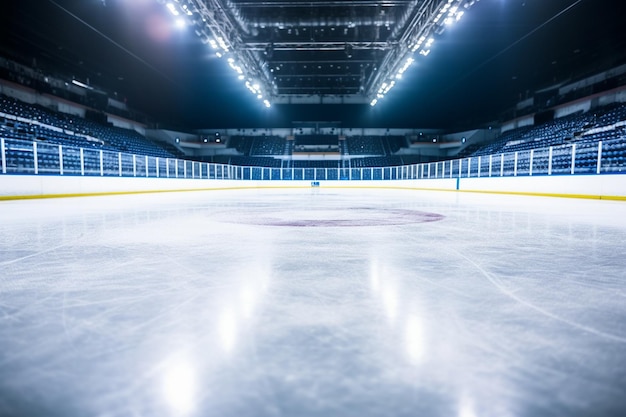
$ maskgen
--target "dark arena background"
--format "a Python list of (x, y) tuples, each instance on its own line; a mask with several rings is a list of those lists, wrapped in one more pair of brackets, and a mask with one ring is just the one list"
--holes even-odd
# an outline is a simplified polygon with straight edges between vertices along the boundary
[(352, 416), (507, 417), (626, 416), (626, 40), (624, 2), (604, 0), (260, 0), (6, 0), (0, 7), (0, 416), (99, 417), (205, 417)]

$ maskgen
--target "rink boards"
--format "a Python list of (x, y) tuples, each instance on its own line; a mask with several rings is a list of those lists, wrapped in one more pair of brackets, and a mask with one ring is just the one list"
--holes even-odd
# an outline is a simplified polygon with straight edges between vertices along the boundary
[(396, 188), (403, 189), (512, 194), (600, 199), (626, 200), (626, 175), (583, 175), (487, 178), (460, 178), (401, 180), (357, 181), (268, 181), (146, 178), (20, 175), (0, 175), (0, 200), (65, 197), (140, 193), (177, 192), (207, 190), (276, 188), (309, 188), (313, 187), (334, 188)]

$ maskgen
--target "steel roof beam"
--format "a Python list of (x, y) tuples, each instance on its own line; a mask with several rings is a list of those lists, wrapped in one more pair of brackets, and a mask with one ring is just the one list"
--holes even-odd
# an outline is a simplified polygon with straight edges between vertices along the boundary
[(274, 77), (277, 78), (309, 78), (313, 77), (342, 78), (357, 78), (361, 76), (361, 74), (329, 74), (323, 73), (325, 74), (276, 74), (275, 72)]
[(265, 51), (270, 44), (274, 51), (280, 50), (284, 51), (301, 50), (326, 51), (333, 50), (345, 50), (346, 46), (350, 46), (355, 50), (386, 50), (393, 49), (397, 44), (397, 42), (345, 42), (338, 41), (334, 42), (246, 42), (241, 45), (242, 49), (254, 51)]
[(381, 7), (379, 6), (389, 7), (405, 6), (417, 2), (414, 0), (398, 0), (378, 1), (374, 0), (342, 1), (332, 1), (324, 0), (322, 1), (310, 1), (304, 2), (282, 1), (262, 1), (258, 2), (250, 1), (232, 1), (231, 3), (237, 7), (244, 8), (257, 8), (261, 7), (268, 8), (300, 8), (323, 7)]

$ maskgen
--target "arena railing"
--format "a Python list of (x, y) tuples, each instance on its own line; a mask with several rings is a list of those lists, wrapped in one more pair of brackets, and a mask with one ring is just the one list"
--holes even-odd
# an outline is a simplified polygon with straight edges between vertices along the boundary
[(356, 168), (275, 168), (229, 165), (115, 152), (98, 149), (83, 148), (6, 138), (0, 138), (1, 174), (52, 175), (163, 178), (257, 180), (299, 180), (314, 181), (337, 180), (396, 180), (456, 178), (504, 177), (550, 175), (592, 175), (626, 173), (626, 142), (623, 138), (604, 141), (582, 142), (529, 150), (410, 165)]

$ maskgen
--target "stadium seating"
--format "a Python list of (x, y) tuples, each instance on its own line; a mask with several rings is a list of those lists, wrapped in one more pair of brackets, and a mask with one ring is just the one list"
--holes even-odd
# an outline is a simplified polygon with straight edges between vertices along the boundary
[[(600, 140), (620, 139), (626, 137), (626, 126), (614, 126), (626, 120), (626, 104), (612, 104), (586, 113), (580, 112), (536, 126), (528, 126), (506, 132), (493, 142), (474, 151), (470, 156), (476, 156), (500, 153), (525, 151), (532, 149), (576, 143), (581, 144), (598, 142)], [(612, 127), (602, 132), (602, 127)], [(599, 132), (590, 134), (585, 133), (600, 130)]]
[[(6, 165), (10, 172), (29, 172), (99, 175), (101, 169), (110, 169), (102, 175), (133, 174), (133, 170), (140, 172), (156, 171), (156, 163), (149, 164), (141, 156), (134, 161), (130, 154), (168, 158), (177, 158), (176, 152), (148, 140), (137, 132), (118, 128), (28, 104), (0, 95), (0, 137), (13, 142), (6, 152)], [(585, 112), (579, 112), (535, 126), (527, 126), (505, 132), (493, 142), (480, 146), (467, 147), (457, 158), (462, 158), (461, 167), (454, 175), (471, 176), (492, 172), (506, 176), (518, 175), (565, 174), (592, 174), (598, 172), (626, 172), (626, 104), (612, 104)], [(428, 157), (401, 152), (408, 145), (406, 136), (371, 136), (301, 135), (292, 140), (272, 135), (239, 136), (234, 135), (227, 138), (226, 147), (232, 150), (229, 154), (200, 157), (203, 162), (270, 168), (285, 168), (304, 169), (300, 175), (307, 176), (307, 169), (350, 169), (381, 167), (391, 167), (429, 162)], [(329, 147), (340, 156), (332, 159), (295, 157), (294, 152), (298, 146), (303, 146), (305, 154), (310, 148)], [(119, 151), (125, 155), (120, 164), (116, 159)], [(497, 160), (490, 165), (488, 155)], [(62, 156), (57, 145), (64, 145)]]
[(267, 136), (263, 135), (265, 136), (251, 138), (252, 140), (250, 151), (250, 156), (267, 156), (282, 155), (285, 150), (285, 145), (286, 139), (276, 136)]
[(101, 124), (75, 116), (54, 112), (43, 107), (24, 103), (0, 94), (0, 113), (4, 113), (8, 117), (0, 117), (0, 131), (4, 138), (8, 138), (42, 142), (60, 145), (82, 147), (82, 148), (113, 151), (169, 158), (175, 157), (172, 153), (134, 131)]

